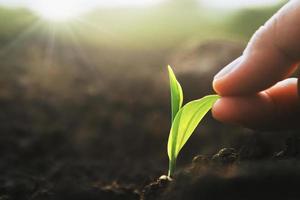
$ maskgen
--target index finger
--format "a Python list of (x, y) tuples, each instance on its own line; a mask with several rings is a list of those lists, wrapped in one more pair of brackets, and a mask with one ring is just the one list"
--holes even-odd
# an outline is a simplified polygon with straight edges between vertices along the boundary
[(215, 91), (221, 95), (238, 95), (256, 93), (266, 89), (288, 76), (291, 72), (295, 70), (300, 58), (300, 1), (295, 0), (288, 3), (281, 9), (263, 26), (254, 34), (247, 46), (242, 56), (219, 72), (215, 77), (213, 84)]

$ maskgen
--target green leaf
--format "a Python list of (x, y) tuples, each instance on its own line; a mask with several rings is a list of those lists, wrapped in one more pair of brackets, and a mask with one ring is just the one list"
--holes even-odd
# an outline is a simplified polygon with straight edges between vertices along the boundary
[(177, 80), (175, 75), (171, 67), (169, 66), (168, 65), (168, 70), (170, 83), (171, 101), (171, 121), (172, 123), (177, 113), (181, 107), (182, 106), (183, 98), (183, 92), (180, 84)]
[(177, 157), (180, 151), (187, 141), (192, 134), (195, 129), (207, 112), (208, 112), (219, 97), (218, 95), (209, 95), (197, 100), (191, 101), (180, 109), (176, 115), (171, 128), (169, 137), (168, 142), (168, 154), (170, 162), (169, 171), (169, 176), (171, 176), (174, 172)]

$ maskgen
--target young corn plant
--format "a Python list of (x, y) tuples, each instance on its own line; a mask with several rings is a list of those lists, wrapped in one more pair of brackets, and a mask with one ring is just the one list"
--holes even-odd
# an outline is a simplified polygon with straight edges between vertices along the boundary
[(209, 95), (197, 100), (193, 100), (182, 107), (183, 99), (183, 93), (182, 88), (180, 84), (177, 80), (172, 68), (168, 65), (168, 70), (170, 82), (171, 100), (171, 128), (168, 140), (167, 150), (169, 159), (169, 164), (168, 177), (171, 178), (174, 174), (176, 163), (177, 158), (180, 151), (194, 131), (197, 126), (205, 115), (208, 112), (219, 97), (218, 95)]

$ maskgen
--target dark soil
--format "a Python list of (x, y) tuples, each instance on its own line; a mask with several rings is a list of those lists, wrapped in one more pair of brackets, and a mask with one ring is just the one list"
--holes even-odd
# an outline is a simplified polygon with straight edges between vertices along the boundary
[[(153, 95), (156, 91), (152, 91), (140, 103), (138, 99), (132, 99), (133, 103), (118, 100), (106, 99), (101, 96), (92, 96), (76, 101), (56, 101), (42, 97), (29, 99), (19, 96), (6, 100), (1, 99), (0, 128), (0, 200), (91, 200), (96, 199), (119, 200), (159, 200), (222, 199), (238, 200), (259, 199), (285, 199), (290, 200), (299, 199), (300, 195), (299, 185), (300, 181), (300, 143), (298, 130), (287, 132), (256, 132), (228, 126), (218, 123), (209, 116), (203, 121), (203, 125), (199, 127), (201, 134), (194, 134), (183, 150), (179, 158), (177, 171), (172, 182), (157, 178), (166, 173), (168, 162), (166, 152), (166, 144), (169, 126), (168, 101), (161, 95)], [(230, 147), (222, 150), (222, 146)], [(153, 97), (149, 102), (145, 100)], [(122, 93), (118, 98), (122, 98)]]
[(81, 154), (68, 140), (64, 134), (57, 133), (38, 137), (27, 136), (23, 133), (16, 131), (15, 135), (1, 135), (1, 155), (0, 200), (20, 199), (45, 200), (69, 199), (78, 200), (100, 199), (117, 200), (162, 200), (219, 199), (288, 199), (292, 200), (300, 198), (299, 184), (300, 180), (300, 150), (299, 138), (295, 137), (288, 138), (282, 150), (262, 159), (257, 158), (257, 152), (250, 147), (244, 147), (237, 150), (233, 148), (225, 148), (213, 155), (197, 155), (191, 163), (178, 170), (173, 180), (160, 179), (154, 180), (164, 172), (155, 165), (151, 165), (147, 157), (138, 157), (118, 158), (116, 154), (111, 159), (100, 154), (98, 159)]
[[(221, 150), (216, 154), (210, 157), (200, 155), (195, 158), (190, 166), (177, 174), (174, 180), (164, 184), (159, 180), (146, 186), (142, 194), (143, 199), (156, 200), (204, 199), (229, 199), (234, 200), (243, 199), (247, 200), (260, 199), (299, 199), (300, 192), (297, 190), (300, 178), (299, 168), (300, 168), (299, 154), (296, 156), (295, 152), (289, 154), (287, 149), (295, 147), (288, 147), (281, 152), (279, 157), (277, 153), (273, 159), (254, 161), (240, 159), (240, 153), (231, 148), (226, 148)], [(290, 143), (292, 139), (288, 139), (288, 144)], [(285, 154), (285, 159), (280, 155)], [(299, 151), (299, 143), (298, 144)]]
[[(178, 200), (202, 199), (206, 200), (221, 199), (237, 200), (260, 199), (278, 199), (293, 200), (300, 199), (299, 131), (273, 132), (256, 132), (219, 123), (207, 116), (183, 149), (178, 160), (177, 172), (171, 181), (157, 178), (167, 173), (168, 163), (166, 144), (169, 131), (169, 99), (168, 82), (165, 71), (156, 66), (162, 66), (166, 56), (158, 56), (164, 52), (131, 52), (123, 51), (118, 54), (104, 50), (102, 52), (96, 51), (95, 57), (104, 52), (107, 58), (111, 58), (112, 63), (98, 64), (108, 68), (99, 72), (87, 66), (75, 55), (70, 57), (71, 64), (68, 68), (60, 64), (52, 68), (41, 68), (40, 65), (30, 70), (25, 70), (22, 57), (9, 62), (3, 58), (4, 63), (1, 67), (0, 85), (0, 200), (136, 200)], [(205, 74), (189, 69), (184, 70), (178, 77), (186, 92), (186, 100), (195, 99), (212, 92), (211, 83), (213, 76), (220, 68), (237, 56), (240, 48), (233, 47), (231, 56), (227, 55), (230, 46), (220, 43), (209, 43), (199, 51), (209, 50), (202, 64), (194, 70), (208, 65), (209, 61), (221, 60)], [(70, 52), (64, 47), (59, 45), (56, 54), (59, 59), (61, 52)], [(191, 56), (199, 54), (187, 51), (187, 59), (192, 60)], [(25, 45), (19, 56), (28, 51)], [(123, 60), (119, 58), (119, 54), (124, 55)], [(133, 61), (136, 67), (132, 68)]]

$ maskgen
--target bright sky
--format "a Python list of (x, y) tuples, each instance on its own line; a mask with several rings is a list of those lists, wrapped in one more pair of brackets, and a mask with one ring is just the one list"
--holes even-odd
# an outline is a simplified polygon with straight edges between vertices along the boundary
[[(85, 7), (88, 6), (132, 6), (147, 5), (154, 4), (162, 0), (60, 0), (60, 2), (67, 2), (72, 4), (69, 6), (76, 5), (80, 5)], [(41, 4), (47, 4), (53, 1), (51, 0), (0, 0), (0, 4), (8, 5), (12, 5), (23, 6), (21, 5), (30, 6), (40, 3)]]
[(217, 8), (228, 9), (234, 9), (246, 7), (252, 7), (263, 6), (267, 6), (282, 2), (284, 1), (282, 0), (201, 0), (202, 4), (206, 6)]
[(104, 7), (127, 6), (146, 6), (156, 4), (163, 0), (0, 0), (0, 5), (14, 6), (21, 7), (25, 7), (29, 8), (37, 13), (43, 17), (50, 19), (57, 20), (71, 18), (89, 10), (96, 7)]
[[(21, 7), (19, 6), (27, 7), (33, 10), (40, 15), (45, 18), (55, 20), (61, 20), (74, 17), (78, 15), (83, 12), (87, 11), (98, 6), (106, 7), (129, 6), (146, 6), (156, 4), (167, 0), (0, 0), (0, 5), (16, 6)], [(283, 1), (281, 0), (199, 0), (203, 6), (221, 8), (228, 9), (255, 6), (269, 5)]]

